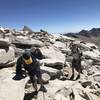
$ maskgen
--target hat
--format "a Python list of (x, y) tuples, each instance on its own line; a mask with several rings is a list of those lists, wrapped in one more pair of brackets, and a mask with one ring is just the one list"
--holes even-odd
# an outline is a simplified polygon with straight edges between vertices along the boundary
[(28, 60), (29, 59), (31, 55), (29, 51), (25, 51), (22, 56), (25, 60)]

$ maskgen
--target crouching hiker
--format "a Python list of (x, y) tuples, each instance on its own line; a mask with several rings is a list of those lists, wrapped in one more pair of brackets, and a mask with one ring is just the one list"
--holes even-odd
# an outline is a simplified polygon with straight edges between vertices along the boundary
[(71, 54), (73, 58), (72, 61), (72, 75), (70, 79), (73, 80), (74, 78), (74, 70), (75, 68), (78, 73), (78, 77), (77, 75), (76, 80), (80, 78), (80, 74), (82, 71), (81, 63), (82, 53), (78, 47), (77, 44), (72, 44), (70, 48), (71, 50)]
[(40, 65), (35, 56), (32, 54), (35, 54), (29, 51), (26, 51), (18, 58), (16, 68), (16, 76), (22, 76), (22, 67), (27, 71), (29, 76), (32, 83), (32, 85), (35, 90), (34, 94), (34, 98), (37, 98), (38, 91), (37, 86), (37, 79), (38, 79), (41, 85), (40, 89), (38, 90), (45, 92), (47, 92), (46, 88), (43, 86), (41, 75)]

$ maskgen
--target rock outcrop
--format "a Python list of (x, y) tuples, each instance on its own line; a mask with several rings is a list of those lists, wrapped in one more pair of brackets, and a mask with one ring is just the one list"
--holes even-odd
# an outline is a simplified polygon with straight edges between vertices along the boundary
[(14, 75), (15, 75), (12, 70), (7, 69), (3, 69), (1, 70), (0, 71), (0, 100), (23, 100), (24, 96), (24, 92), (26, 91), (24, 89), (26, 82), (27, 84), (28, 78), (23, 79), (18, 81), (13, 80)]
[(9, 41), (4, 39), (0, 39), (0, 67), (8, 66), (12, 64), (13, 66), (15, 57), (15, 52), (12, 46), (10, 46), (10, 42)]

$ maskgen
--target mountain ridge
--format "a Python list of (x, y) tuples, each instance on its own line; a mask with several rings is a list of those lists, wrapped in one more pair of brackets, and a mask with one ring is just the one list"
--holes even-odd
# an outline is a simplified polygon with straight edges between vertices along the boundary
[(72, 33), (74, 32), (71, 33), (67, 33), (63, 35), (69, 36), (80, 35), (87, 37), (94, 36), (95, 37), (100, 36), (100, 28), (93, 28), (90, 30), (84, 30), (84, 29), (77, 33)]

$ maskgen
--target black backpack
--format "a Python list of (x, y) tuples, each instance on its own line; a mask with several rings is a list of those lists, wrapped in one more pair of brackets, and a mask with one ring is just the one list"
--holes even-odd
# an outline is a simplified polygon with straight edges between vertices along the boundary
[(31, 48), (31, 50), (30, 50), (32, 55), (36, 57), (36, 58), (40, 60), (44, 58), (44, 57), (40, 49), (38, 48)]

